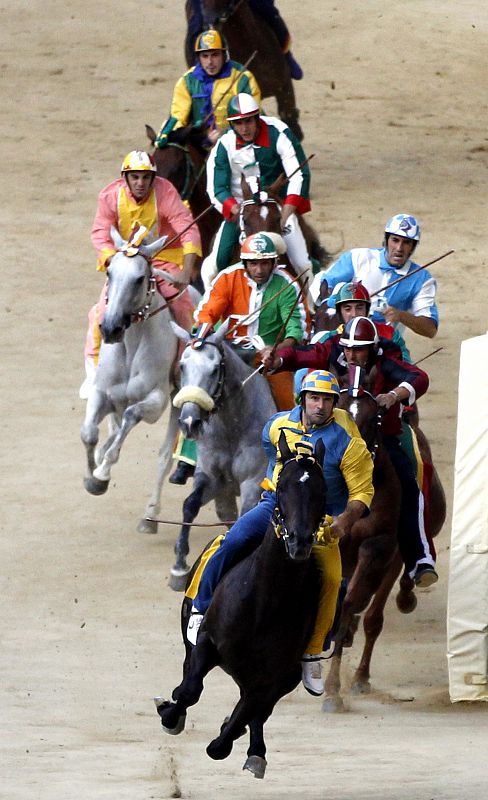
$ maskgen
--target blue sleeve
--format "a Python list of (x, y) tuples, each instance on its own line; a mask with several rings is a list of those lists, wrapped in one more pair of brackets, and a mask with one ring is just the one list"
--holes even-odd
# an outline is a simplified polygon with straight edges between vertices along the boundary
[[(338, 283), (349, 282), (354, 278), (354, 267), (353, 267), (351, 251), (346, 251), (322, 276), (322, 281), (326, 280), (330, 289), (333, 289)], [(335, 307), (335, 297), (330, 297), (328, 301), (328, 307)]]

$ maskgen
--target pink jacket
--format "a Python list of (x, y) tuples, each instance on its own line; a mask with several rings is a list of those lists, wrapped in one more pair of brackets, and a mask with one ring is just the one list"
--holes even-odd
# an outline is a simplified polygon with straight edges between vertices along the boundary
[[(98, 254), (97, 270), (104, 271), (106, 267), (106, 260), (116, 252), (110, 233), (111, 225), (115, 226), (124, 240), (128, 239), (134, 222), (138, 222), (146, 226), (150, 232), (152, 240), (163, 235), (168, 235), (169, 239), (181, 232), (192, 222), (193, 217), (172, 184), (164, 178), (156, 177), (149, 196), (140, 203), (136, 201), (123, 178), (117, 179), (102, 190), (99, 195), (97, 210), (91, 233), (92, 242)], [(163, 249), (156, 255), (154, 262), (170, 262), (182, 266), (184, 256), (189, 253), (201, 254), (201, 245), (198, 227), (194, 224), (185, 231), (169, 248)]]

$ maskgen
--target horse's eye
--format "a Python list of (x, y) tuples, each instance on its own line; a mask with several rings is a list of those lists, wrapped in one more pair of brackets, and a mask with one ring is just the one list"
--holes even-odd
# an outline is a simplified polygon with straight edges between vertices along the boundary
[(142, 277), (137, 278), (136, 283), (136, 285), (140, 286), (142, 284), (144, 280), (144, 276), (140, 276)]

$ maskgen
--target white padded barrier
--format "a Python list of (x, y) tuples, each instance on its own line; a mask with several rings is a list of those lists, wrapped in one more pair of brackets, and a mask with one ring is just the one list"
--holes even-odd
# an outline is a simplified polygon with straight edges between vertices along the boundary
[(472, 700), (488, 700), (488, 334), (464, 341), (461, 345), (453, 509), (449, 575), (448, 608), (448, 662), (450, 698), (452, 702)]

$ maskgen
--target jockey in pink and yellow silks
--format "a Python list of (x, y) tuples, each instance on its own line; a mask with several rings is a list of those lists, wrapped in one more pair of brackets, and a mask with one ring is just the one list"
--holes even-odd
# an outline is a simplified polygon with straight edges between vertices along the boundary
[[(139, 151), (131, 151), (124, 160), (121, 171), (122, 177), (111, 183), (100, 192), (96, 214), (92, 229), (91, 237), (98, 254), (97, 269), (104, 272), (116, 250), (110, 234), (111, 226), (117, 228), (123, 240), (128, 240), (136, 224), (144, 226), (149, 232), (148, 242), (166, 234), (169, 240), (181, 234), (169, 247), (158, 252), (152, 262), (155, 267), (163, 269), (176, 277), (177, 285), (170, 285), (158, 276), (156, 286), (163, 297), (171, 298), (189, 283), (196, 258), (202, 254), (198, 227), (192, 224), (192, 215), (171, 183), (165, 179), (155, 176), (156, 169), (149, 154)], [(100, 343), (99, 325), (102, 319), (105, 306), (105, 285), (99, 303), (89, 312), (90, 324), (84, 356), (97, 364)], [(191, 330), (193, 307), (188, 291), (184, 292), (171, 303), (170, 308), (177, 323), (186, 330)]]

